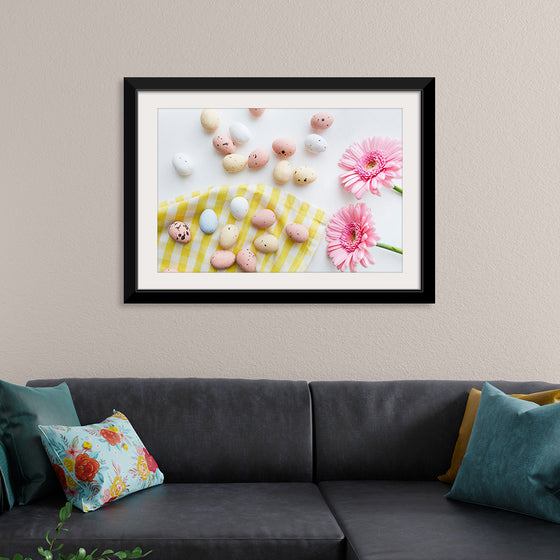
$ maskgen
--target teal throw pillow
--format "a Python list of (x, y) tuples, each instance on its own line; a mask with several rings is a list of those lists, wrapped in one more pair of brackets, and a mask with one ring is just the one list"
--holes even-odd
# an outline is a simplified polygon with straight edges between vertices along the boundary
[(10, 471), (7, 451), (3, 443), (0, 440), (0, 511), (5, 511), (10, 509), (14, 506), (15, 498), (13, 487), (11, 481)]
[(155, 460), (147, 450), (125, 415), (115, 411), (113, 415), (98, 424), (79, 427), (53, 425), (39, 427), (43, 444), (58, 478), (69, 501), (75, 506), (85, 512), (97, 509), (107, 503), (143, 489), (161, 484), (164, 478)]
[(64, 383), (54, 387), (43, 387), (39, 388), (25, 387), (0, 381), (0, 439), (6, 448), (12, 481), (12, 486), (15, 491), (15, 500), (19, 505), (23, 505), (60, 489), (41, 443), (40, 435), (37, 428), (38, 424), (57, 424), (80, 425), (68, 386)]
[(532, 516), (560, 524), (560, 402), (541, 406), (535, 403), (510, 397), (490, 384), (484, 383), (478, 410), (467, 450), (453, 487), (446, 497), (461, 501), (503, 509)]

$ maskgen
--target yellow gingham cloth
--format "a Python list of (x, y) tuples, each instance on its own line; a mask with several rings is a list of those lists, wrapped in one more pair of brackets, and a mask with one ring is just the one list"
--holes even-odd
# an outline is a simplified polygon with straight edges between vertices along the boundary
[[(215, 251), (221, 249), (218, 242), (221, 229), (227, 224), (236, 224), (240, 230), (239, 239), (231, 250), (237, 254), (242, 248), (250, 248), (257, 257), (257, 272), (301, 272), (306, 270), (324, 234), (328, 220), (326, 212), (298, 198), (279, 189), (261, 184), (256, 185), (226, 186), (213, 187), (202, 191), (194, 191), (187, 197), (179, 196), (174, 200), (160, 203), (158, 211), (158, 271), (161, 272), (169, 268), (184, 272), (217, 272), (210, 264), (210, 258)], [(277, 215), (277, 222), (265, 231), (279, 238), (279, 249), (274, 253), (265, 254), (257, 252), (253, 243), (254, 239), (266, 232), (251, 225), (251, 218), (259, 209), (271, 209)], [(191, 232), (191, 241), (186, 244), (177, 243), (169, 237), (168, 226), (175, 221), (182, 221), (189, 225)], [(219, 225), (217, 229), (212, 235), (206, 235), (199, 228), (199, 216), (206, 209), (212, 209), (217, 213)], [(292, 242), (285, 233), (285, 226), (290, 223), (302, 224), (309, 229), (309, 239), (302, 244)], [(243, 221), (236, 221), (230, 212), (230, 203), (233, 198), (238, 196), (246, 198), (249, 203), (249, 212)], [(236, 263), (225, 271), (234, 272), (239, 270)]]

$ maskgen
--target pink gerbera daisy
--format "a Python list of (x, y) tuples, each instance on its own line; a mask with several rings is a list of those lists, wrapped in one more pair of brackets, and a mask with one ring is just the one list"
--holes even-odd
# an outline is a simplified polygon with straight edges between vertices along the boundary
[(354, 193), (357, 199), (361, 199), (368, 189), (372, 194), (381, 196), (377, 186), (382, 185), (388, 188), (393, 188), (393, 180), (401, 178), (402, 160), (402, 142), (395, 138), (371, 137), (366, 139), (361, 143), (354, 143), (346, 151), (337, 165), (347, 171), (339, 175), (345, 189)]
[(358, 262), (365, 268), (370, 264), (374, 264), (374, 260), (369, 251), (369, 247), (375, 246), (380, 237), (375, 231), (375, 224), (370, 209), (363, 203), (342, 208), (333, 215), (326, 228), (327, 253), (337, 268), (343, 272), (348, 266), (351, 272), (355, 272)]

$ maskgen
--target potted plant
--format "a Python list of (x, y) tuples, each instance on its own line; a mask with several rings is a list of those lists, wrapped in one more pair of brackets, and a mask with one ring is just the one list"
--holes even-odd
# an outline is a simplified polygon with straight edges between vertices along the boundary
[[(152, 551), (143, 553), (141, 548), (137, 547), (130, 551), (116, 551), (108, 549), (98, 553), (99, 549), (95, 549), (89, 553), (81, 546), (76, 552), (65, 555), (61, 554), (60, 551), (64, 545), (59, 543), (55, 548), (55, 544), (61, 532), (69, 530), (64, 526), (71, 514), (72, 504), (68, 501), (61, 509), (59, 513), (59, 522), (52, 537), (49, 530), (47, 533), (45, 539), (48, 545), (47, 549), (41, 546), (38, 547), (38, 553), (42, 559), (49, 560), (110, 560), (117, 559), (121, 560), (142, 558), (148, 556)], [(33, 560), (20, 554), (19, 554), (15, 554), (12, 560)], [(0, 557), (0, 560), (11, 560), (8, 558), (4, 557)]]

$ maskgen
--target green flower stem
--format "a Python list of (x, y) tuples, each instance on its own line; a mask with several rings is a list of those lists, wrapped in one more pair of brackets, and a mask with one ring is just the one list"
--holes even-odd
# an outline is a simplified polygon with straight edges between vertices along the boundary
[(402, 188), (399, 187), (395, 185), (393, 186), (393, 190), (394, 190), (401, 194), (402, 196), (403, 192)]
[(376, 246), (387, 250), (395, 252), (402, 255), (403, 254), (403, 250), (397, 247), (391, 246), (393, 245), (389, 245), (382, 243), (377, 243)]

